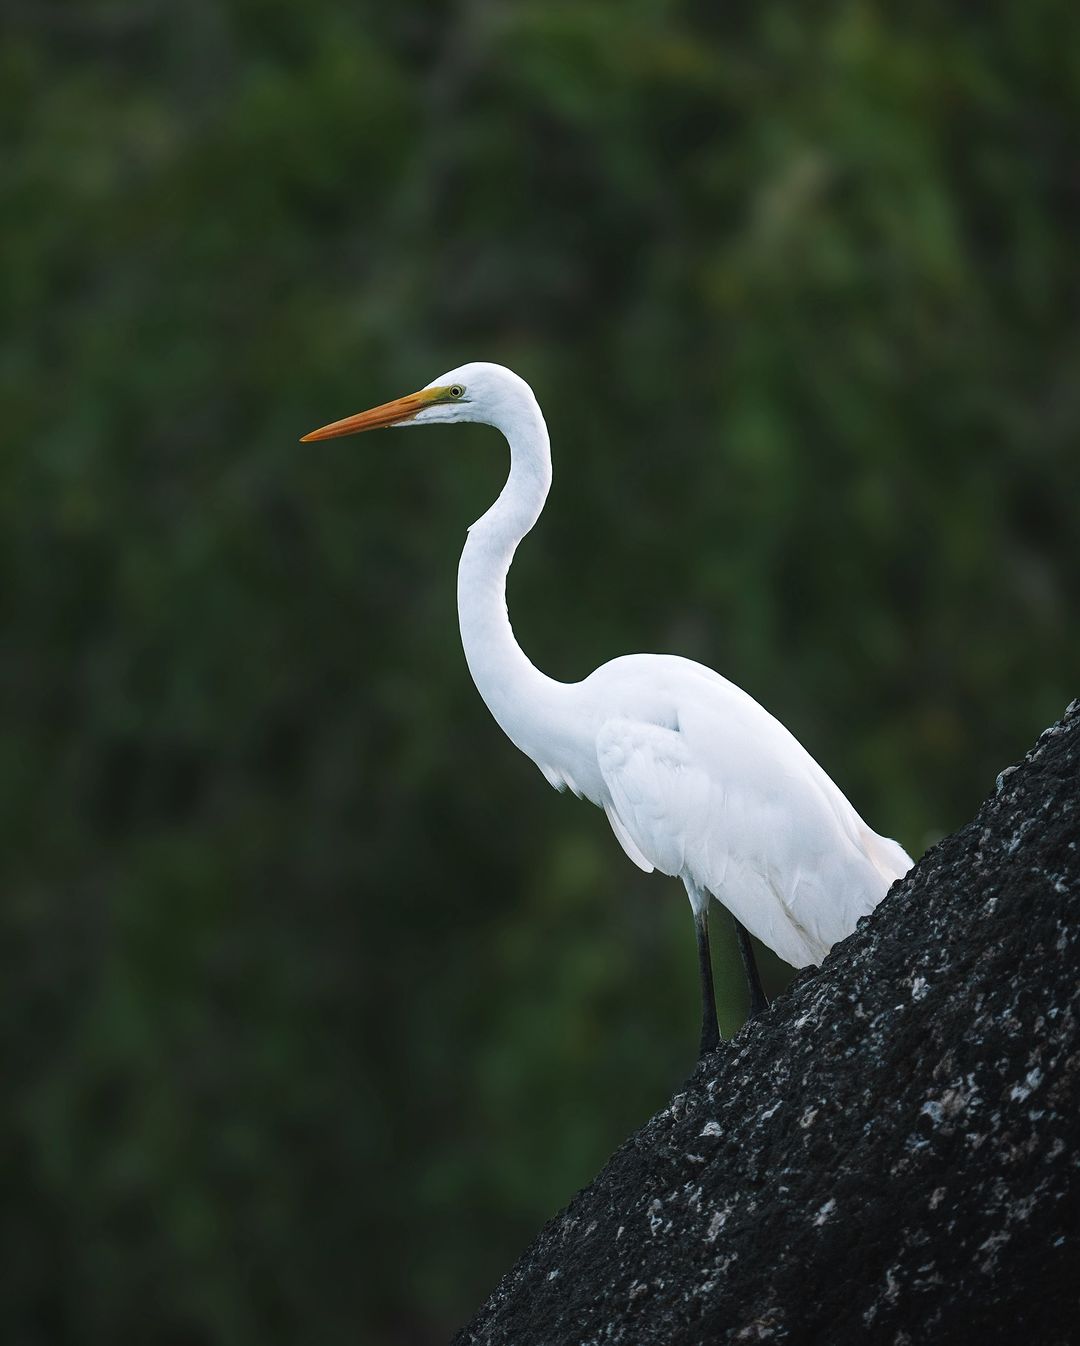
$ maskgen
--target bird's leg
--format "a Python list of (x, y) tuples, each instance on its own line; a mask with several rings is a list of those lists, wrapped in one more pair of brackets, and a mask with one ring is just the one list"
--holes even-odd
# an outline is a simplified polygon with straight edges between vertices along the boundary
[(701, 987), (702, 1011), (702, 1020), (699, 1058), (703, 1058), (715, 1051), (720, 1041), (715, 998), (708, 928), (708, 901), (701, 911), (695, 911), (695, 918)]
[(762, 987), (750, 936), (740, 921), (733, 916), (741, 956), (748, 985), (750, 1006), (748, 1017), (752, 1019), (769, 1007), (769, 1001)]

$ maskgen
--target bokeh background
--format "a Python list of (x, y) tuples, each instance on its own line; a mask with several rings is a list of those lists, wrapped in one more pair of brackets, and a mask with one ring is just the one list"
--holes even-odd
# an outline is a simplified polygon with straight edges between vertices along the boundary
[[(444, 1340), (536, 1231), (693, 1065), (698, 1012), (691, 918), (676, 883), (636, 872), (595, 810), (554, 793), (502, 737), (470, 684), (456, 637), (453, 572), (465, 529), (501, 487), (506, 451), (493, 431), (472, 427), (299, 447), (301, 432), (413, 388), (471, 357), (507, 362), (535, 385), (553, 433), (556, 482), (547, 514), (516, 562), (509, 597), (519, 639), (542, 669), (568, 680), (630, 650), (675, 650), (722, 669), (787, 722), (876, 826), (918, 851), (961, 823), (1076, 689), (1080, 392), (1080, 9), (1064, 0), (1005, 5), (558, 0), (373, 2), (20, 0), (2, 5), (2, 543), (5, 554), (2, 956), (4, 1222), (0, 1314), (9, 1343), (354, 1343), (413, 1346)], [(742, 987), (722, 946), (718, 979), (727, 1030), (742, 1019)]]

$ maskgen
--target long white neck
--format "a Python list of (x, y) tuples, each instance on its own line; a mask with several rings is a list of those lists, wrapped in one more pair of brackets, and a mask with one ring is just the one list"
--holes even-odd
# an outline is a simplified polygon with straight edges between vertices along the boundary
[(496, 424), (510, 443), (511, 469), (504, 488), (491, 508), (470, 528), (458, 569), (458, 609), (461, 638), (470, 673), (481, 695), (497, 722), (516, 745), (537, 761), (542, 756), (551, 731), (551, 712), (565, 687), (536, 670), (517, 643), (507, 614), (506, 578), (518, 545), (540, 516), (552, 481), (548, 432), (540, 408), (524, 384), (520, 393), (502, 407)]

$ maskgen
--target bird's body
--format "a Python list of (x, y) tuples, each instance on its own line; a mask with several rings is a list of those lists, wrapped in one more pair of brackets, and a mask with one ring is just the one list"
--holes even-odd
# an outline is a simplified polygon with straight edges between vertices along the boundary
[(329, 426), (307, 438), (326, 438), (385, 425), (457, 420), (480, 420), (501, 429), (511, 448), (511, 468), (505, 487), (491, 508), (470, 528), (458, 571), (458, 609), (463, 646), (473, 680), (497, 722), (553, 786), (584, 797), (604, 810), (624, 851), (637, 866), (681, 878), (692, 902), (707, 965), (707, 904), (713, 896), (752, 934), (794, 967), (820, 963), (833, 943), (847, 935), (912, 863), (902, 847), (870, 830), (834, 783), (786, 729), (747, 694), (706, 666), (676, 656), (640, 654), (613, 659), (578, 683), (560, 683), (537, 671), (516, 642), (507, 613), (504, 584), (516, 547), (540, 516), (551, 482), (550, 446), (544, 418), (528, 384), (501, 366), (477, 363), (449, 372), (420, 393)]
[(624, 851), (639, 867), (681, 878), (694, 903), (711, 893), (753, 935), (794, 967), (820, 963), (833, 943), (847, 935), (911, 862), (901, 848), (871, 831), (824, 772), (790, 733), (749, 696), (708, 668), (675, 656), (635, 655), (609, 662), (569, 691), (584, 730), (573, 755), (530, 754), (550, 782), (570, 789), (603, 808)]

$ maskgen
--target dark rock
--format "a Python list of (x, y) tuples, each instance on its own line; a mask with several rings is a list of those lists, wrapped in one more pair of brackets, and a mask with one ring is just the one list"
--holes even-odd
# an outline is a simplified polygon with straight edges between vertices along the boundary
[(1080, 702), (1074, 702), (1020, 765), (1005, 772), (973, 822), (932, 849), (825, 963), (800, 975), (791, 990), (701, 1066), (671, 1103), (619, 1149), (595, 1181), (546, 1227), (457, 1340), (457, 1344), (684, 1346), (704, 1342), (867, 1343), (1063, 1343), (1080, 1341), (1080, 1051)]

